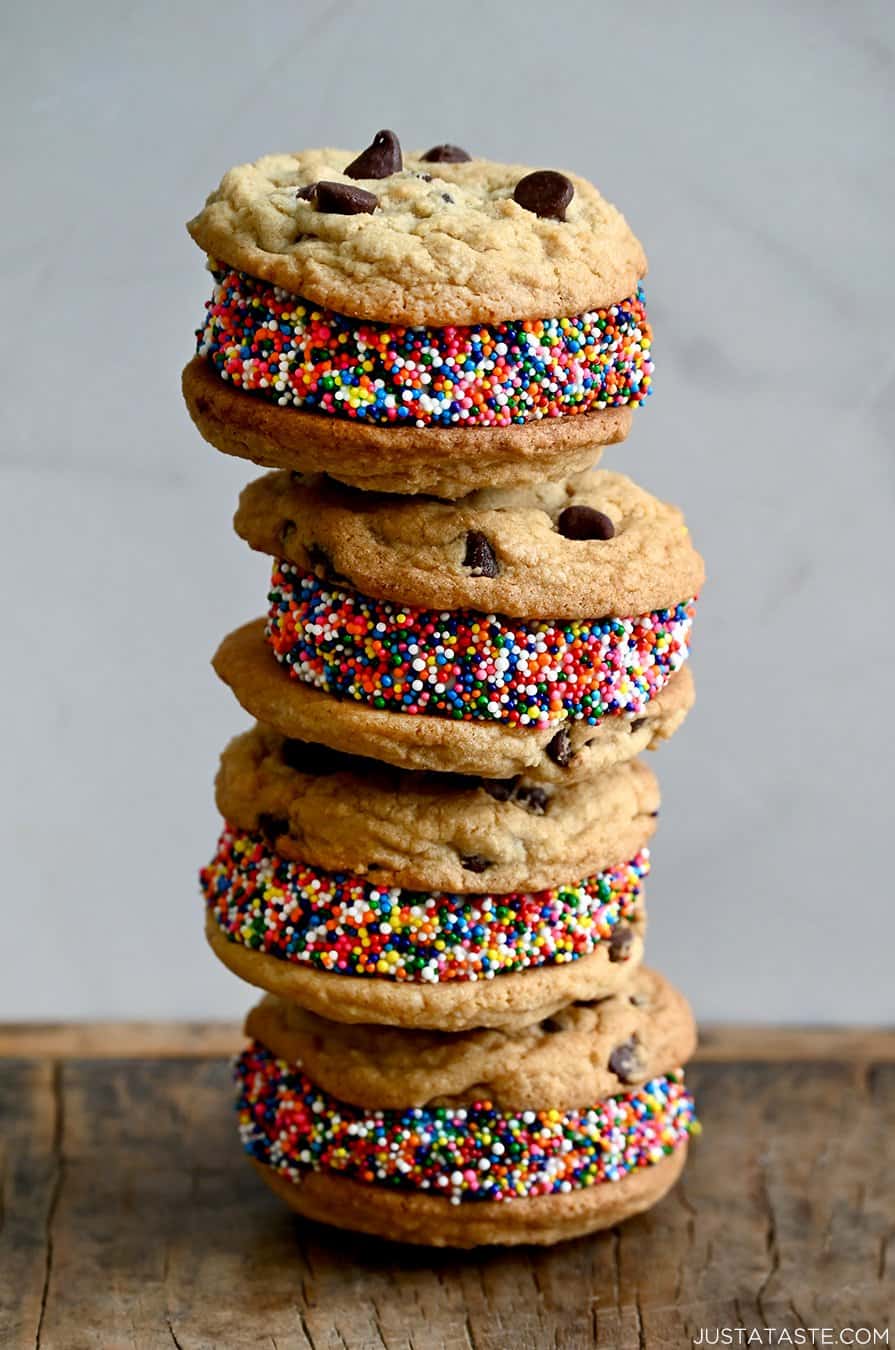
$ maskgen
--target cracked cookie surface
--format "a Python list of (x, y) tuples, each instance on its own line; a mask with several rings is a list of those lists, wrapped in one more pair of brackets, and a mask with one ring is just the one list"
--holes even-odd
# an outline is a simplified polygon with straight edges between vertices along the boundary
[[(187, 227), (195, 242), (215, 259), (340, 312), (382, 322), (441, 325), (577, 314), (609, 306), (633, 293), (646, 271), (645, 253), (622, 215), (587, 180), (568, 174), (574, 193), (562, 219), (544, 217), (513, 200), (515, 187), (531, 168), (476, 159), (461, 163), (432, 163), (408, 153), (401, 169), (382, 178), (356, 180), (345, 173), (356, 153), (330, 148), (271, 155), (230, 169)], [(298, 195), (320, 181), (373, 192), (377, 204), (371, 214), (345, 214), (319, 209), (313, 195)]]
[[(452, 503), (425, 498), (414, 499), (354, 491), (323, 478), (298, 479), (286, 472), (267, 474), (244, 488), (234, 522), (237, 533), (254, 548), (323, 576), (345, 579), (359, 591), (386, 600), (439, 610), (465, 608), (527, 618), (566, 619), (647, 614), (696, 595), (704, 582), (704, 566), (679, 510), (646, 492), (625, 475), (593, 469), (560, 480), (516, 489), (484, 489)], [(581, 537), (600, 528), (604, 537)]]
[(638, 760), (620, 763), (593, 777), (540, 784), (523, 776), (506, 781), (406, 772), (287, 739), (269, 727), (260, 725), (234, 739), (223, 753), (216, 785), (217, 804), (223, 816), (239, 830), (264, 833), (280, 857), (303, 860), (334, 872), (349, 872), (378, 884), (458, 893), (532, 891), (578, 880), (634, 856), (651, 838), (659, 805), (658, 782), (650, 770)]
[(333, 1023), (269, 995), (247, 1014), (246, 1035), (264, 1044), (278, 1059), (301, 1064), (311, 1079), (335, 1097), (366, 1107), (403, 1109), (409, 1106), (452, 1106), (487, 1100), (499, 1109), (574, 1109), (627, 1090), (685, 1064), (696, 1048), (696, 1027), (686, 998), (657, 972), (641, 966), (622, 991), (600, 1000), (574, 1003), (543, 1020), (505, 1030), (477, 1029), (458, 1034)]

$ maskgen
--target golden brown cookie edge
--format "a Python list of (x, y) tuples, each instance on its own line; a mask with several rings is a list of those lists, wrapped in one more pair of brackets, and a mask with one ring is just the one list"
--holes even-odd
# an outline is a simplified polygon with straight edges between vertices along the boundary
[[(673, 607), (700, 594), (706, 571), (679, 509), (653, 496), (624, 474), (597, 469), (542, 483), (540, 500), (532, 484), (530, 501), (518, 500), (525, 487), (483, 503), (478, 493), (454, 502), (362, 492), (316, 476), (297, 482), (282, 469), (255, 479), (242, 490), (233, 522), (236, 533), (254, 550), (350, 588), (380, 600), (432, 610), (476, 610), (522, 621), (591, 620), (602, 615), (638, 616)], [(571, 504), (609, 511), (614, 498), (617, 526), (611, 539), (576, 540), (563, 535), (559, 525), (563, 509)], [(486, 539), (497, 564), (493, 575), (476, 574), (464, 561), (469, 533)], [(543, 500), (547, 490), (557, 495), (549, 505)]]
[[(293, 678), (278, 663), (264, 637), (264, 618), (251, 621), (225, 636), (212, 659), (213, 668), (248, 714), (290, 738), (323, 743), (335, 749), (386, 762), (400, 768), (465, 773), (497, 779), (524, 773), (552, 780), (566, 772), (551, 761), (546, 749), (560, 728), (529, 729), (495, 723), (454, 720), (435, 716), (395, 713), (340, 699)], [(686, 716), (695, 698), (691, 673), (685, 664), (636, 719), (607, 718), (596, 728), (580, 723), (563, 723), (578, 750), (570, 763), (585, 755), (568, 775), (586, 777), (610, 764), (632, 758), (675, 732)]]
[[(376, 762), (359, 760), (356, 769), (344, 768), (319, 776), (279, 763), (265, 752), (264, 734), (279, 734), (259, 724), (231, 740), (222, 752), (215, 784), (215, 800), (222, 817), (233, 829), (252, 834), (262, 833), (283, 860), (308, 863), (329, 872), (348, 872), (375, 885), (460, 894), (535, 892), (573, 883), (629, 861), (652, 840), (660, 802), (658, 779), (644, 761), (634, 758), (608, 768), (587, 785), (577, 780), (557, 787), (557, 796), (543, 815), (527, 815), (524, 806), (486, 796), (473, 782), (457, 788), (449, 776), (443, 787), (434, 775), (426, 775), (418, 789), (410, 772), (389, 770), (395, 778), (376, 778)], [(463, 858), (477, 854), (494, 858), (484, 872), (464, 868)], [(521, 834), (527, 838), (522, 856), (507, 856), (506, 851)], [(437, 836), (416, 825), (413, 818), (440, 822)], [(473, 822), (493, 831), (492, 843), (468, 827)], [(284, 827), (273, 834), (268, 827), (271, 817)], [(564, 799), (571, 795), (575, 809), (570, 811)]]
[[(297, 196), (297, 188), (321, 181), (344, 182), (345, 167), (357, 152), (331, 147), (311, 147), (296, 152), (264, 155), (253, 162), (231, 166), (186, 227), (193, 241), (210, 257), (320, 305), (367, 320), (389, 324), (442, 326), (570, 316), (614, 305), (634, 293), (648, 270), (644, 248), (621, 212), (590, 181), (569, 170), (561, 170), (574, 190), (571, 209), (560, 219), (524, 209), (514, 201), (516, 186), (533, 168), (474, 156), (469, 161), (431, 164), (404, 149), (404, 171), (433, 173), (447, 185), (474, 196), (444, 217), (445, 231), (430, 213), (424, 231), (392, 227), (391, 213), (319, 219), (311, 203), (298, 203), (294, 216), (283, 207)], [(401, 174), (359, 182), (377, 198), (387, 197)], [(474, 200), (477, 189), (494, 190), (501, 210), (493, 217)], [(460, 263), (444, 256), (459, 244)]]
[(617, 1181), (560, 1194), (498, 1202), (486, 1201), (456, 1205), (435, 1196), (387, 1190), (332, 1174), (311, 1171), (297, 1184), (254, 1158), (249, 1161), (278, 1198), (307, 1219), (398, 1242), (466, 1249), (488, 1245), (550, 1245), (611, 1227), (656, 1205), (676, 1183), (687, 1160), (688, 1144), (683, 1142), (668, 1156)]
[[(246, 1014), (245, 1036), (262, 1044), (276, 1059), (301, 1066), (309, 1078), (332, 1097), (368, 1110), (466, 1106), (485, 1099), (501, 1110), (572, 1110), (636, 1089), (651, 1080), (676, 1071), (693, 1057), (698, 1040), (693, 1012), (685, 995), (659, 973), (642, 965), (631, 973), (623, 988), (606, 997), (572, 1003), (547, 1018), (507, 1029), (475, 1027), (462, 1032), (364, 1023), (336, 1023), (268, 993)], [(626, 1063), (613, 1063), (613, 1053), (625, 1049)]]
[(554, 478), (597, 464), (604, 446), (624, 441), (630, 429), (632, 409), (618, 408), (503, 427), (445, 428), (387, 427), (281, 407), (225, 384), (204, 358), (195, 355), (183, 370), (182, 389), (188, 412), (204, 440), (223, 453), (253, 462), (262, 467), (325, 474), (361, 490), (434, 495), (455, 500), (480, 487), (514, 486)]
[(205, 935), (210, 947), (222, 964), (244, 981), (289, 1002), (293, 1002), (327, 1020), (458, 1031), (481, 1027), (514, 1028), (548, 1017), (571, 1002), (605, 997), (623, 988), (642, 961), (646, 917), (644, 912), (628, 923), (634, 935), (629, 954), (624, 961), (610, 962), (609, 943), (601, 943), (592, 953), (568, 963), (535, 967), (522, 972), (502, 973), (489, 980), (432, 984), (333, 974), (256, 951), (227, 938), (210, 912), (205, 913)]

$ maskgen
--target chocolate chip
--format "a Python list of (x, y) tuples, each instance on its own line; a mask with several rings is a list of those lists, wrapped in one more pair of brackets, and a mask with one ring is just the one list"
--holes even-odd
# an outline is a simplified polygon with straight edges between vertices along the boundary
[(561, 1023), (552, 1018), (545, 1018), (540, 1024), (541, 1029), (548, 1034), (554, 1034), (562, 1032), (564, 1028)]
[(311, 570), (322, 579), (331, 574), (332, 562), (328, 554), (318, 544), (311, 544), (307, 550)]
[(469, 162), (472, 158), (466, 150), (458, 146), (450, 144), (440, 144), (431, 148), (421, 156), (422, 160), (428, 162), (452, 163)]
[(633, 719), (629, 724), (630, 732), (635, 733), (639, 731), (647, 722), (647, 718), (642, 717)]
[(534, 785), (526, 785), (518, 786), (518, 777), (500, 780), (480, 780), (480, 786), (495, 800), (502, 803), (512, 800), (517, 804), (535, 815), (545, 815), (549, 804), (549, 798), (544, 789)]
[(453, 204), (454, 200), (453, 196), (446, 192), (442, 194), (442, 200), (448, 203)]
[(619, 963), (629, 959), (634, 942), (634, 931), (626, 924), (617, 924), (613, 931), (609, 946), (609, 957), (610, 963)]
[(636, 1007), (644, 1007), (649, 1005), (649, 999), (647, 995), (643, 993), (634, 993), (629, 996), (629, 1002)]
[(317, 183), (313, 182), (297, 190), (296, 195), (297, 199), (310, 200), (314, 197), (317, 187)]
[(642, 1049), (632, 1036), (628, 1041), (622, 1043), (613, 1050), (609, 1058), (608, 1065), (609, 1069), (622, 1083), (631, 1083), (643, 1075), (645, 1059)]
[(464, 566), (469, 567), (474, 575), (489, 578), (493, 578), (498, 575), (500, 568), (490, 542), (485, 535), (478, 531), (468, 531), (466, 538), (466, 547), (464, 559)]
[(546, 752), (551, 760), (562, 768), (567, 767), (573, 756), (570, 734), (565, 727), (561, 727), (546, 747)]
[(523, 177), (517, 184), (512, 197), (519, 205), (540, 217), (565, 220), (565, 211), (574, 194), (573, 184), (561, 173), (550, 170), (537, 170)]
[(321, 181), (316, 185), (315, 196), (315, 204), (319, 212), (347, 215), (373, 213), (378, 205), (378, 198), (372, 193), (360, 188), (336, 182)]
[(319, 579), (331, 581), (343, 582), (347, 579), (337, 571), (329, 554), (320, 546), (312, 543), (307, 550), (311, 569)]
[(258, 817), (258, 829), (270, 846), (274, 846), (279, 836), (288, 833), (289, 823), (287, 819), (276, 817), (269, 813), (261, 813)]
[(549, 802), (547, 794), (542, 788), (535, 786), (520, 786), (515, 792), (515, 801), (533, 814), (542, 816), (546, 813)]
[(494, 865), (493, 860), (490, 860), (480, 855), (470, 855), (461, 858), (461, 862), (464, 869), (477, 874), (481, 874)]
[(419, 179), (427, 183), (432, 181), (432, 175), (428, 173), (421, 173), (417, 175)]
[(393, 131), (385, 129), (378, 132), (370, 145), (345, 168), (344, 172), (346, 176), (356, 179), (381, 179), (401, 171), (403, 164), (400, 142)]
[(571, 505), (563, 510), (558, 518), (557, 527), (561, 535), (571, 540), (610, 540), (615, 534), (613, 522), (606, 514), (586, 505)]

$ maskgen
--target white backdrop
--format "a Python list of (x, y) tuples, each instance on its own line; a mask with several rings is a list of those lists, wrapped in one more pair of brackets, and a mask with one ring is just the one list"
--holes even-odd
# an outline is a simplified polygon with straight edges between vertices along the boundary
[(407, 146), (452, 140), (488, 156), (581, 171), (623, 208), (651, 255), (647, 296), (656, 334), (656, 394), (607, 461), (684, 506), (711, 573), (695, 629), (699, 705), (683, 732), (656, 758), (665, 797), (650, 886), (650, 959), (682, 983), (702, 1017), (831, 1021), (892, 1018), (895, 924), (887, 862), (876, 855), (891, 826), (893, 630), (889, 615), (893, 505), (890, 316), (893, 310), (892, 9), (888, 4), (695, 3), (684, 20), (668, 5), (369, 5), (120, 4), (5, 6), (0, 92), (4, 153), (2, 390), (3, 766), (3, 963), (0, 1017), (236, 1015), (251, 995), (205, 951), (195, 871), (213, 849), (218, 825), (210, 789), (219, 749), (247, 721), (206, 664), (219, 636), (263, 607), (267, 569), (228, 530), (236, 495), (251, 469), (213, 454), (192, 429), (180, 402), (179, 378), (208, 287), (202, 259), (182, 227), (230, 163), (304, 145), (363, 146), (380, 126), (393, 126)]

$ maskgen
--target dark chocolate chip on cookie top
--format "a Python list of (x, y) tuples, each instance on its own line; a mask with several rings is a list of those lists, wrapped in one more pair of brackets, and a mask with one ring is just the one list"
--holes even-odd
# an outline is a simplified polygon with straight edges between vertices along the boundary
[(401, 171), (403, 167), (403, 158), (400, 143), (396, 134), (392, 130), (384, 129), (378, 132), (370, 145), (343, 170), (346, 176), (356, 179), (383, 179)]
[(467, 151), (461, 147), (447, 143), (434, 146), (424, 153), (421, 157), (424, 162), (457, 163), (469, 162), (472, 158)]
[(499, 575), (500, 568), (492, 546), (488, 539), (481, 531), (468, 531), (464, 559), (464, 565), (470, 569), (473, 575), (489, 578), (493, 578)]
[(619, 1045), (613, 1050), (609, 1058), (608, 1065), (611, 1072), (615, 1074), (622, 1083), (629, 1084), (643, 1077), (646, 1069), (647, 1059), (635, 1035)]
[(321, 181), (314, 186), (313, 200), (318, 211), (344, 215), (365, 214), (372, 214), (378, 206), (378, 198), (372, 193), (358, 187), (337, 182)]
[(614, 537), (615, 528), (610, 517), (597, 509), (586, 505), (571, 505), (562, 511), (557, 522), (559, 533), (566, 538), (573, 540), (608, 540)]
[(565, 220), (565, 212), (574, 195), (574, 185), (565, 175), (553, 170), (537, 170), (521, 178), (513, 191), (513, 198), (521, 206), (539, 217), (560, 220)]

